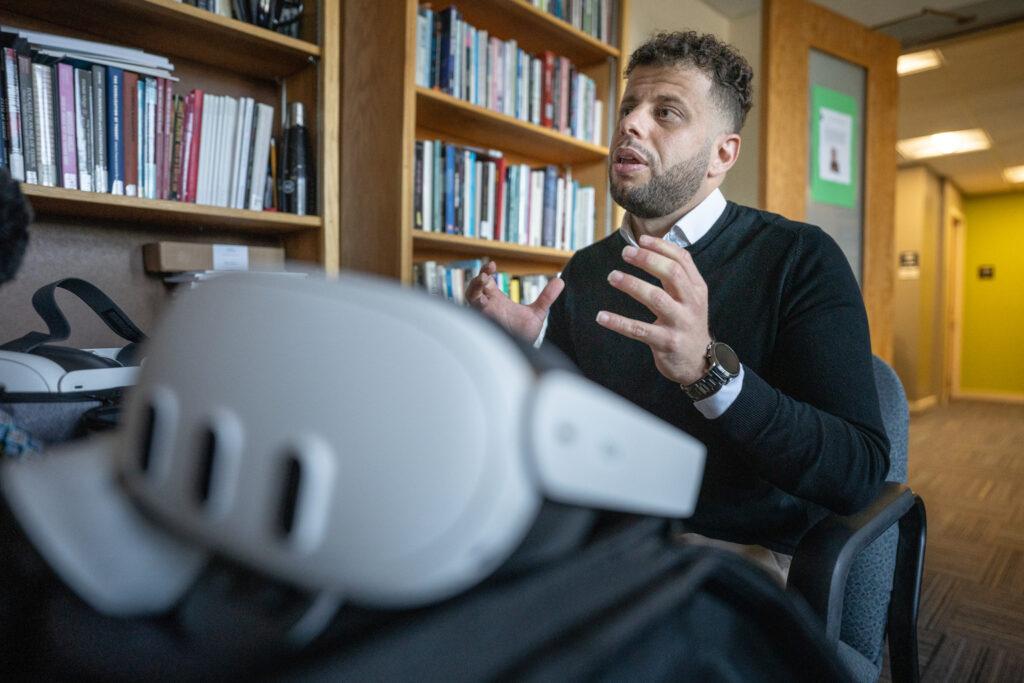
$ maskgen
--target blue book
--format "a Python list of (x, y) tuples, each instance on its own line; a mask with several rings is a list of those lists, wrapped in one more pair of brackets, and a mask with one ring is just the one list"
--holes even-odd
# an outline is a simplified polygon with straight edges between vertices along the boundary
[(432, 173), (433, 173), (432, 188), (433, 195), (430, 209), (434, 212), (432, 226), (433, 231), (444, 232), (442, 218), (444, 214), (444, 206), (443, 201), (445, 193), (444, 186), (445, 170), (441, 164), (444, 158), (443, 151), (443, 143), (439, 140), (435, 140), (433, 146), (433, 158)]
[(450, 144), (445, 144), (445, 179), (444, 183), (445, 217), (444, 223), (445, 227), (445, 232), (449, 234), (456, 234), (455, 225), (455, 194), (457, 190), (455, 186), (455, 157), (457, 152), (454, 146)]
[(503, 240), (510, 243), (518, 243), (519, 210), (520, 208), (519, 185), (520, 166), (516, 165), (511, 165), (508, 170), (508, 190), (506, 198), (507, 214), (506, 228)]
[(117, 67), (107, 66), (106, 101), (107, 129), (107, 157), (109, 168), (109, 176), (108, 191), (112, 194), (123, 195), (125, 179), (125, 153), (123, 141), (123, 104), (122, 100), (123, 70)]
[(552, 165), (547, 165), (544, 170), (543, 208), (541, 242), (542, 246), (549, 247), (555, 247), (556, 210), (557, 198), (557, 168)]
[(476, 198), (476, 187), (478, 180), (476, 172), (476, 153), (472, 151), (466, 151), (466, 160), (467, 196), (465, 209), (466, 213), (466, 230), (465, 234), (468, 236), (476, 236), (477, 232), (476, 220), (477, 221), (475, 196)]

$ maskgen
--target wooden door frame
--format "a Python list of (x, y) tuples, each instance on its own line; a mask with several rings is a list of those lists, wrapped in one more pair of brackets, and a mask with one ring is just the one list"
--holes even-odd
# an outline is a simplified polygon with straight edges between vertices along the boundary
[(761, 207), (794, 220), (805, 219), (809, 153), (808, 52), (814, 48), (866, 69), (863, 222), (863, 293), (870, 329), (873, 352), (891, 364), (893, 360), (893, 319), (896, 158), (896, 111), (899, 93), (896, 64), (900, 51), (899, 42), (805, 0), (765, 0), (763, 11), (761, 158), (759, 195)]
[(945, 340), (945, 349), (940, 400), (943, 404), (952, 398), (958, 398), (961, 392), (960, 381), (963, 317), (964, 259), (966, 225), (963, 212), (958, 208), (950, 207), (944, 218), (944, 232), (943, 236), (946, 270), (945, 305), (943, 309)]

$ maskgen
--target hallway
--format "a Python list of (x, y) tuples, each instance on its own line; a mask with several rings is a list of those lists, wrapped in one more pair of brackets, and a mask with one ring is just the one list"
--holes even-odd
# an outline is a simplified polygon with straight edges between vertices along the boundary
[(928, 517), (928, 541), (919, 628), (922, 677), (926, 681), (1024, 681), (1024, 406), (974, 401), (956, 401), (910, 418), (910, 484), (925, 500)]

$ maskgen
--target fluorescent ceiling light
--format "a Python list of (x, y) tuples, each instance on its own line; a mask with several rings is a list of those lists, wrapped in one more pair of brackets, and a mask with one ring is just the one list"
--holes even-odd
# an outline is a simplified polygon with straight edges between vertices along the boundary
[(925, 136), (897, 141), (897, 151), (905, 160), (913, 160), (964, 153), (988, 149), (991, 147), (991, 140), (985, 131), (981, 129), (972, 129), (968, 130), (943, 132)]
[(941, 67), (943, 63), (942, 54), (936, 49), (929, 49), (927, 50), (906, 54), (899, 56), (897, 66), (897, 73), (902, 76), (921, 72)]
[(1003, 176), (1006, 181), (1012, 183), (1024, 183), (1024, 165), (1005, 168), (1003, 172)]

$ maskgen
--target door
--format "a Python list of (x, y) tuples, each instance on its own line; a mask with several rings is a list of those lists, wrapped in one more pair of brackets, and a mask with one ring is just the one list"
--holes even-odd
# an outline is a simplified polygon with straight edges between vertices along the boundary
[(893, 307), (897, 100), (898, 90), (896, 63), (901, 49), (897, 41), (805, 0), (764, 0), (763, 94), (760, 204), (766, 209), (792, 219), (815, 223), (831, 234), (846, 254), (862, 290), (870, 326), (873, 352), (891, 364), (893, 353)]

